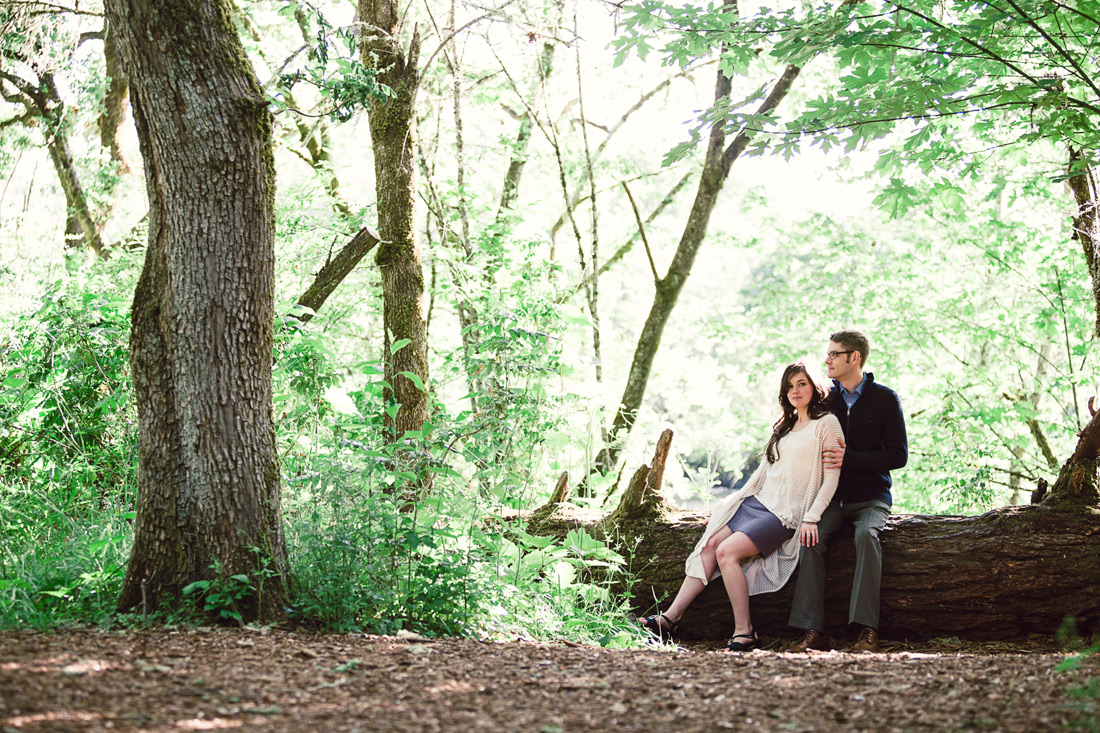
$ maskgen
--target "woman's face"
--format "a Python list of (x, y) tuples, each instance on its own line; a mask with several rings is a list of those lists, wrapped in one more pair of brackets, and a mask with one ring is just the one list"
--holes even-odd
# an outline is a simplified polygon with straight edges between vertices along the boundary
[(794, 408), (801, 409), (808, 407), (812, 400), (814, 389), (812, 382), (804, 372), (796, 372), (788, 382), (786, 392), (787, 399)]

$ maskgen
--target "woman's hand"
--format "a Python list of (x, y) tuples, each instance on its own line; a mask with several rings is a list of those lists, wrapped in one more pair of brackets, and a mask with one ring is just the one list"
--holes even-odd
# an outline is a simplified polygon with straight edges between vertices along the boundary
[(818, 527), (817, 523), (804, 522), (800, 525), (799, 534), (800, 544), (807, 547), (812, 547), (818, 543)]

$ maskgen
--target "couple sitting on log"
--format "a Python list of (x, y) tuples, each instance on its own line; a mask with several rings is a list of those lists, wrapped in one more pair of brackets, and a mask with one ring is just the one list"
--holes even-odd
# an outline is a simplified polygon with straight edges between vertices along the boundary
[(725, 649), (740, 652), (757, 648), (761, 643), (750, 619), (749, 596), (781, 589), (801, 562), (789, 623), (805, 633), (788, 651), (829, 650), (824, 611), (825, 552), (831, 538), (851, 523), (854, 527), (856, 559), (848, 622), (861, 628), (851, 652), (877, 651), (882, 554), (879, 536), (892, 506), (890, 470), (903, 467), (907, 461), (907, 437), (899, 399), (894, 391), (876, 382), (872, 373), (863, 371), (869, 352), (868, 338), (856, 330), (831, 334), (825, 361), (833, 384), (827, 388), (816, 369), (800, 361), (785, 367), (779, 395), (781, 410), (760, 466), (745, 486), (715, 506), (705, 531), (686, 563), (686, 577), (668, 610), (640, 620), (641, 625), (660, 634), (674, 634), (685, 611), (710, 580), (721, 575), (733, 609), (735, 633)]

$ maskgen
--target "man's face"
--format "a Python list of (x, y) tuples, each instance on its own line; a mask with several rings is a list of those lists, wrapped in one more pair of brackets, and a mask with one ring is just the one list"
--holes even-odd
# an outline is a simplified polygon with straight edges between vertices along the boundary
[(836, 357), (826, 356), (826, 363), (829, 377), (843, 382), (859, 370), (858, 359), (854, 359), (856, 353), (844, 353), (852, 351), (841, 344), (830, 341), (827, 348), (827, 354), (837, 353)]

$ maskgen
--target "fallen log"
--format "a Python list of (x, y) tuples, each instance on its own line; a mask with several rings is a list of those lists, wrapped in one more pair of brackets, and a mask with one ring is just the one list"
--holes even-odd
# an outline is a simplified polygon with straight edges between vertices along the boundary
[[(882, 536), (883, 568), (880, 634), (887, 639), (958, 638), (972, 640), (1012, 639), (1031, 634), (1054, 635), (1070, 617), (1081, 635), (1100, 632), (1100, 507), (1055, 499), (1053, 495), (1039, 505), (998, 509), (979, 516), (892, 515)], [(667, 430), (659, 442), (653, 466), (639, 469), (615, 511), (605, 517), (570, 505), (559, 481), (558, 501), (530, 514), (530, 532), (561, 536), (578, 525), (632, 557), (632, 605), (637, 613), (651, 613), (668, 605), (683, 579), (684, 561), (705, 527), (706, 513), (678, 511), (660, 496), (659, 483), (672, 434)], [(842, 533), (827, 554), (827, 632), (844, 637), (855, 557), (850, 533)], [(680, 634), (687, 639), (721, 639), (732, 633), (732, 613), (721, 581), (711, 583), (684, 617)], [(765, 635), (795, 636), (786, 624), (794, 586), (793, 578), (781, 591), (752, 597), (753, 624)]]

